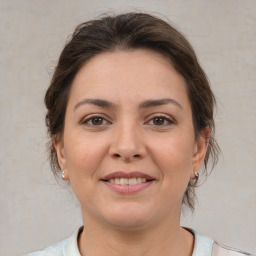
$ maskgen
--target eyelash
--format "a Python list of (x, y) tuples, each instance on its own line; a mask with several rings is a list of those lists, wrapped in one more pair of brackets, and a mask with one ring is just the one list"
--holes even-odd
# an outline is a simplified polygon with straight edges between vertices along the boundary
[[(88, 118), (82, 120), (81, 124), (84, 125), (86, 125), (94, 127), (98, 126), (99, 127), (106, 125), (106, 123), (109, 124), (111, 123), (107, 121), (106, 118), (100, 115), (95, 115), (97, 116), (93, 116), (87, 117)], [(91, 122), (96, 119), (100, 119), (103, 120), (101, 121), (105, 123), (97, 125), (96, 125)]]
[[(82, 125), (85, 125), (93, 127), (100, 127), (111, 124), (110, 122), (106, 120), (106, 118), (100, 115), (94, 115), (96, 116), (92, 116), (85, 118), (87, 119), (83, 119), (81, 122)], [(164, 116), (166, 115), (160, 115), (160, 114), (153, 117), (151, 117), (147, 122), (146, 120), (146, 124), (160, 127), (164, 127), (170, 125), (175, 124), (175, 120), (174, 122), (171, 118)], [(159, 125), (157, 124), (149, 124), (158, 118), (161, 119), (164, 123)], [(98, 124), (100, 125), (94, 124), (93, 125), (93, 120), (95, 120), (96, 119), (101, 119), (102, 123)]]
[(155, 122), (153, 121), (158, 118), (163, 120), (165, 124), (159, 124), (161, 125), (153, 124), (151, 125), (158, 126), (164, 126), (171, 125), (175, 123), (172, 119), (167, 117), (164, 115), (157, 115), (153, 117), (146, 123), (150, 123), (151, 121)]

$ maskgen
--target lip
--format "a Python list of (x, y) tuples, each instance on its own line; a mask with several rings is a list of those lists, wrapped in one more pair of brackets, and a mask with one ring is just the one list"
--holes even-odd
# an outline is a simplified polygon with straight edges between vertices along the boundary
[[(139, 172), (128, 172), (119, 171), (108, 174), (101, 179), (101, 180), (107, 187), (116, 192), (122, 194), (134, 194), (139, 192), (147, 188), (153, 184), (156, 179), (147, 174)], [(144, 178), (148, 181), (142, 183), (131, 185), (122, 185), (108, 182), (108, 180), (112, 179), (116, 179), (114, 178), (128, 178), (126, 179), (133, 178)]]
[(147, 188), (153, 184), (154, 180), (150, 180), (152, 181), (147, 181), (147, 182), (134, 185), (121, 185), (108, 182), (104, 181), (103, 182), (107, 187), (116, 192), (122, 194), (134, 194), (139, 192)]
[(109, 174), (105, 176), (100, 180), (105, 181), (112, 179), (119, 178), (128, 178), (126, 179), (133, 178), (140, 178), (138, 177), (145, 178), (147, 180), (151, 180), (149, 181), (155, 180), (154, 178), (147, 174), (139, 172), (130, 172), (116, 171), (118, 172), (114, 172)]

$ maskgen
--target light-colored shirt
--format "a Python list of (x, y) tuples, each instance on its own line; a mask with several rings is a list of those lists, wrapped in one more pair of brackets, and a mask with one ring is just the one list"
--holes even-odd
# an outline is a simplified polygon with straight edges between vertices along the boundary
[[(194, 243), (194, 247), (192, 256), (236, 256), (251, 255), (251, 254), (234, 249), (229, 247), (223, 246), (217, 243), (212, 239), (206, 236), (200, 235), (195, 230), (189, 229), (194, 235), (195, 240)], [(79, 233), (82, 227), (76, 231), (71, 237), (51, 246), (48, 247), (42, 251), (38, 251), (33, 253), (28, 254), (25, 256), (81, 256), (78, 248), (77, 239)]]

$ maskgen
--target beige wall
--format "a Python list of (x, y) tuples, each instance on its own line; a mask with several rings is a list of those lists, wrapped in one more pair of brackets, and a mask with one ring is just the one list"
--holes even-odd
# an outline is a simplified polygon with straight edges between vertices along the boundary
[(182, 221), (183, 225), (195, 228), (199, 231), (226, 244), (256, 253), (256, 221), (255, 217), (256, 209), (256, 84), (256, 1), (221, 0), (217, 1), (203, 0), (188, 1), (148, 0), (125, 1), (117, 0), (102, 1), (98, 0), (90, 1), (84, 0), (68, 1), (32, 0), (0, 1), (0, 148), (0, 185), (1, 189), (0, 200), (1, 205), (0, 218), (0, 255), (9, 256), (21, 255), (27, 252), (42, 248), (68, 236), (81, 224), (80, 210), (71, 193), (57, 184), (51, 174), (45, 152), (46, 135), (44, 125), (44, 114), (43, 95), (49, 83), (50, 74), (66, 38), (77, 24), (106, 11), (126, 11), (134, 8), (164, 15), (186, 34), (194, 46), (201, 62), (210, 78), (213, 89), (217, 96), (219, 106), (217, 116), (217, 136), (224, 155), (216, 169), (205, 184), (198, 190), (199, 202), (194, 216), (186, 216)]

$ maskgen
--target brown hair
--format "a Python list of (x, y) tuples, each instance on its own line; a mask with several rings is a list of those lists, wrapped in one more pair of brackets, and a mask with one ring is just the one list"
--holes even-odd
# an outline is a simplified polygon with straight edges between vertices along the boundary
[[(213, 115), (214, 113), (215, 99), (206, 76), (197, 59), (195, 52), (190, 44), (183, 35), (165, 21), (151, 15), (143, 13), (127, 13), (122, 15), (104, 17), (97, 20), (93, 20), (80, 24), (75, 30), (73, 34), (65, 46), (61, 54), (50, 84), (45, 96), (45, 104), (48, 111), (46, 117), (46, 125), (48, 129), (49, 136), (58, 140), (63, 134), (65, 114), (70, 89), (74, 78), (84, 63), (94, 56), (104, 52), (111, 52), (118, 48), (123, 50), (136, 49), (148, 49), (162, 54), (170, 59), (177, 71), (184, 77), (192, 110), (195, 137), (197, 137), (204, 128), (209, 127), (212, 135), (209, 139), (207, 152), (204, 161), (204, 173), (207, 174), (208, 159), (212, 157), (212, 168), (217, 163), (219, 148), (214, 139), (214, 130), (215, 128)], [(197, 182), (190, 181), (183, 198), (183, 203), (189, 206), (193, 211), (195, 194), (194, 191)], [(49, 145), (51, 166), (55, 175), (60, 169), (57, 159), (57, 155), (54, 146), (51, 141)]]

